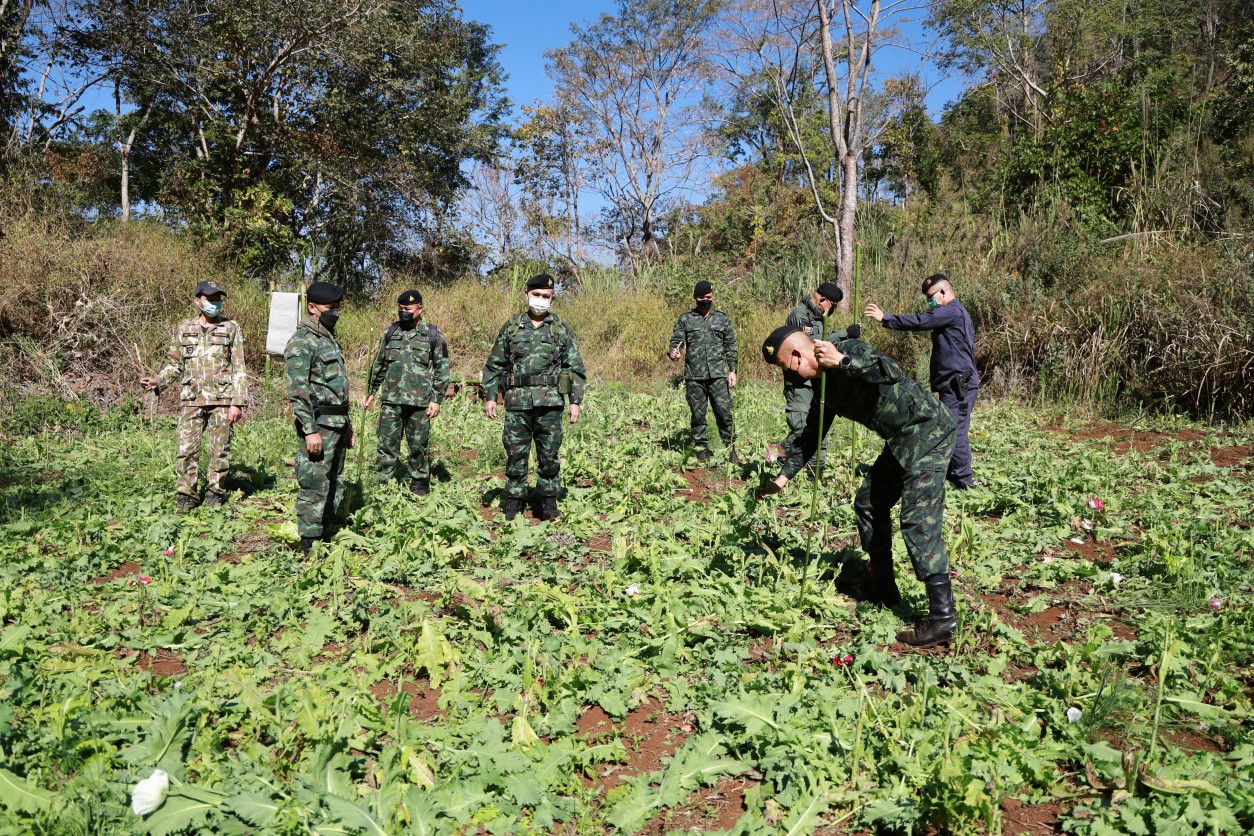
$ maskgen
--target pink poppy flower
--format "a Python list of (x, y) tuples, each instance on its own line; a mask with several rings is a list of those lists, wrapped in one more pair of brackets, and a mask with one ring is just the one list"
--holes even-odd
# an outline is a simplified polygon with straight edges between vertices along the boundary
[(1209, 606), (1216, 611), (1224, 609), (1224, 604), (1223, 600), (1218, 597), (1213, 597), (1208, 601)]
[(1093, 497), (1088, 499), (1086, 504), (1089, 509), (1096, 511), (1100, 511), (1104, 510), (1104, 502), (1096, 497)]

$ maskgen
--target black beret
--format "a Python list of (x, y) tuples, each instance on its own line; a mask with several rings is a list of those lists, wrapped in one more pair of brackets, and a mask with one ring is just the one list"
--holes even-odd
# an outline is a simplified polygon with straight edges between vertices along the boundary
[(777, 353), (784, 342), (794, 333), (804, 333), (798, 327), (785, 325), (778, 328), (771, 332), (762, 345), (762, 355), (765, 362), (774, 365), (777, 361)]
[(712, 284), (708, 281), (702, 280), (695, 283), (693, 294), (694, 298), (697, 297), (712, 293)]
[(209, 281), (199, 281), (195, 288), (194, 296), (208, 296), (218, 294), (226, 297), (226, 293), (215, 282)]
[(925, 279), (922, 284), (922, 293), (927, 296), (932, 287), (941, 282), (946, 282), (947, 278), (943, 273), (938, 273), (930, 276)]
[(548, 274), (543, 273), (532, 277), (526, 282), (526, 290), (539, 289), (554, 289), (554, 280), (552, 276)]
[(838, 304), (843, 298), (843, 292), (836, 283), (826, 282), (819, 285), (817, 289), (817, 293), (834, 304)]
[(326, 282), (318, 281), (309, 285), (306, 291), (306, 298), (309, 303), (327, 305), (339, 302), (343, 296), (343, 288), (337, 285)]
[(422, 297), (419, 291), (411, 289), (403, 292), (397, 297), (397, 304), (401, 305), (422, 304)]

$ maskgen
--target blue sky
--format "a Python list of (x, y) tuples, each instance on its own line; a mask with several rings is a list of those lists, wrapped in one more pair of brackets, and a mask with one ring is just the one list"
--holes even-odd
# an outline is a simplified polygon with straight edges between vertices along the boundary
[[(460, 0), (465, 18), (479, 21), (492, 27), (492, 41), (504, 45), (498, 58), (508, 77), (506, 87), (516, 113), (519, 106), (546, 100), (552, 95), (552, 87), (544, 72), (544, 51), (567, 43), (571, 40), (570, 23), (588, 23), (604, 12), (613, 13), (618, 5), (612, 0), (551, 0), (533, 5), (522, 0)], [(934, 118), (938, 117), (945, 104), (959, 95), (964, 85), (957, 79), (944, 79), (936, 67), (925, 68), (925, 81), (935, 84), (928, 98), (928, 106)], [(884, 59), (890, 52), (881, 52), (876, 58)]]

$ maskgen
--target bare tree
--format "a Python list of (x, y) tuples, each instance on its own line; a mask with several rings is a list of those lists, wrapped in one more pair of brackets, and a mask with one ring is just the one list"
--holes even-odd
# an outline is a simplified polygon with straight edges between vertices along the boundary
[(549, 71), (561, 102), (575, 118), (595, 132), (590, 163), (594, 173), (593, 186), (613, 207), (621, 255), (634, 265), (657, 254), (658, 220), (666, 205), (685, 190), (699, 160), (704, 157), (702, 90), (710, 75), (705, 38), (719, 8), (716, 0), (646, 0), (639, 2), (620, 0), (617, 16), (604, 15), (588, 28), (572, 27), (575, 38), (566, 48), (548, 51)]

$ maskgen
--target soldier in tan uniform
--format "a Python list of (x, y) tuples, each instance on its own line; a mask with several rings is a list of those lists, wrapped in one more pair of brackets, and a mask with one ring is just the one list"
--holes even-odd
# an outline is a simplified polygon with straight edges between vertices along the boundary
[(208, 432), (209, 461), (204, 505), (211, 508), (224, 503), (224, 480), (229, 468), (229, 455), (232, 426), (240, 420), (247, 397), (247, 381), (244, 359), (242, 331), (238, 323), (221, 316), (225, 292), (214, 282), (202, 281), (195, 286), (194, 299), (198, 316), (179, 323), (167, 354), (167, 365), (154, 377), (142, 377), (139, 382), (147, 389), (159, 391), (176, 382), (180, 384), (180, 414), (177, 435), (179, 448), (176, 463), (177, 510), (181, 513), (191, 510), (200, 502), (198, 490), (199, 461), (202, 437)]

